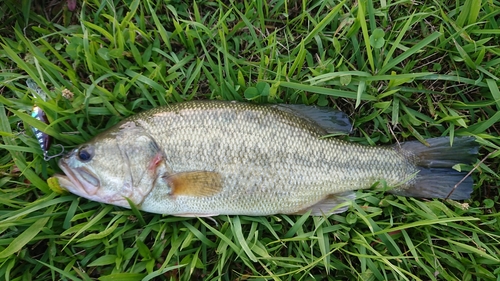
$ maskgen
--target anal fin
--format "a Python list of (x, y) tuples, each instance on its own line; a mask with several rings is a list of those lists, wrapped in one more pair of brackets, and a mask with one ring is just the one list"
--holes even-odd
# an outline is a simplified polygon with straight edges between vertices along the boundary
[(301, 215), (311, 211), (311, 215), (315, 216), (319, 216), (335, 214), (345, 212), (349, 207), (348, 205), (337, 207), (341, 204), (352, 201), (356, 198), (355, 193), (351, 191), (340, 193), (335, 194), (331, 194), (326, 197), (313, 205), (292, 214)]
[(176, 196), (182, 195), (187, 196), (202, 197), (206, 197), (215, 195), (219, 193), (222, 189), (222, 178), (220, 174), (216, 172), (204, 171), (192, 171), (188, 172), (183, 172), (177, 173), (164, 177), (171, 189), (171, 195)]

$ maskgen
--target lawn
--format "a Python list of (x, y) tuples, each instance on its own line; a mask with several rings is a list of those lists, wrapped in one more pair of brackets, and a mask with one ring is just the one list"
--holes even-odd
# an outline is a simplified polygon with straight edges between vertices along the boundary
[[(0, 279), (11, 280), (413, 280), (500, 280), (500, 219), (498, 202), (500, 181), (500, 2), (496, 0), (422, 1), (361, 0), (357, 1), (252, 1), (106, 0), (64, 1), (3, 0), (0, 7)], [(93, 202), (56, 190), (46, 180), (59, 170), (56, 158), (46, 161), (31, 128), (35, 128), (51, 136), (54, 143), (63, 145), (67, 151), (129, 116), (149, 108), (192, 99), (234, 100), (261, 103), (300, 103), (332, 107), (346, 112), (355, 126), (349, 140), (367, 145), (387, 145), (402, 141), (442, 136), (474, 136), (481, 145), (477, 162), (456, 167), (470, 172), (475, 182), (472, 198), (464, 202), (407, 198), (372, 190), (360, 191), (347, 212), (326, 217), (276, 215), (267, 217), (221, 216), (213, 218), (184, 218), (145, 213)], [(46, 113), (49, 125), (30, 116), (34, 103)], [(26, 86), (28, 78), (48, 95), (45, 101)], [(62, 149), (53, 145), (48, 154), (57, 155)]]

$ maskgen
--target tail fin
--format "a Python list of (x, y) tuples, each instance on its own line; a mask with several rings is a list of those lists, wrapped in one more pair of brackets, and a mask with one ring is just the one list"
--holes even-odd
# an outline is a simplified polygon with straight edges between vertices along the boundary
[(456, 171), (452, 167), (458, 163), (468, 164), (472, 163), (477, 157), (479, 147), (474, 138), (470, 137), (462, 137), (453, 139), (453, 145), (450, 146), (450, 137), (440, 137), (426, 140), (430, 146), (424, 145), (417, 141), (402, 143), (401, 148), (404, 154), (409, 156), (420, 169), (415, 178), (408, 187), (390, 191), (393, 193), (404, 196), (432, 198), (448, 198), (456, 200), (462, 200), (470, 198), (473, 187), (473, 180), (469, 177), (465, 179), (466, 173)]

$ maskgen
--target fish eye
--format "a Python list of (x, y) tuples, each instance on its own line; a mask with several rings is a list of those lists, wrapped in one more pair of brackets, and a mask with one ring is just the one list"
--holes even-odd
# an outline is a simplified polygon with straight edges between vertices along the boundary
[(81, 162), (87, 162), (91, 160), (93, 156), (94, 152), (92, 148), (87, 146), (84, 146), (80, 148), (77, 153), (77, 156)]

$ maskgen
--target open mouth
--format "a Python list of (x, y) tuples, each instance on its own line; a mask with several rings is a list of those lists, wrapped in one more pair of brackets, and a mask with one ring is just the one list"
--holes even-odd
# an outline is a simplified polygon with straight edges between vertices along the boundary
[(93, 174), (83, 167), (74, 168), (70, 168), (62, 157), (59, 162), (59, 166), (63, 171), (66, 175), (57, 175), (58, 180), (60, 185), (65, 188), (71, 192), (80, 196), (86, 197), (91, 196), (96, 194), (98, 190), (100, 185), (100, 181)]

